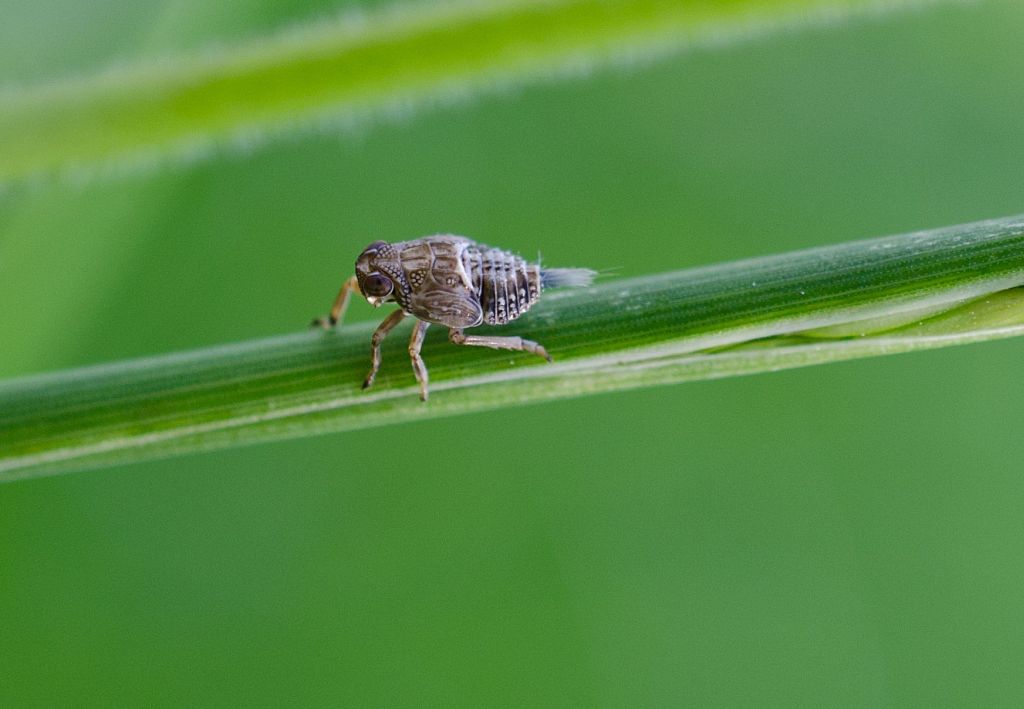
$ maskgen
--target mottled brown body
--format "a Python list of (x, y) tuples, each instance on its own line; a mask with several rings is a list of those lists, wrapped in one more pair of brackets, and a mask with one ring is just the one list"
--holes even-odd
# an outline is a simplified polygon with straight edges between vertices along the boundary
[(368, 246), (355, 262), (356, 275), (344, 284), (329, 317), (313, 322), (325, 327), (334, 326), (343, 315), (351, 291), (359, 290), (373, 306), (395, 301), (401, 308), (382, 322), (371, 342), (372, 368), (364, 383), (364, 388), (372, 384), (380, 365), (380, 342), (407, 314), (418, 319), (409, 348), (414, 370), (421, 387), (421, 399), (427, 400), (427, 371), (418, 353), (426, 328), (431, 323), (448, 327), (452, 343), (532, 352), (551, 361), (546, 351), (537, 343), (517, 337), (480, 336), (466, 335), (462, 330), (482, 324), (502, 325), (515, 320), (528, 311), (540, 296), (545, 285), (588, 285), (596, 273), (587, 269), (543, 269), (537, 264), (529, 264), (516, 254), (477, 243), (465, 237), (450, 235), (440, 235), (394, 243), (379, 241)]
[(369, 267), (389, 276), (395, 284), (394, 299), (406, 312), (422, 320), (451, 327), (470, 328), (484, 323), (498, 325), (513, 321), (528, 310), (542, 292), (541, 270), (537, 264), (528, 264), (518, 255), (498, 249), (477, 244), (466, 238), (453, 236), (434, 236), (415, 240), (379, 246)]

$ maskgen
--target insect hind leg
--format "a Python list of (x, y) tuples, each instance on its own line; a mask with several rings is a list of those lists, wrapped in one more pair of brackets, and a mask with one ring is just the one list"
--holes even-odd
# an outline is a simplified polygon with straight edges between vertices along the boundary
[(456, 345), (481, 346), (497, 349), (503, 349), (528, 352), (542, 357), (552, 363), (552, 359), (543, 346), (533, 341), (514, 336), (466, 335), (462, 329), (452, 328), (449, 332), (449, 340)]

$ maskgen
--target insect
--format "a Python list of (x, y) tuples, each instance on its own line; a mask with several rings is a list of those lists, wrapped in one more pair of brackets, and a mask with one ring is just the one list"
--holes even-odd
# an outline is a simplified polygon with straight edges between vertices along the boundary
[(580, 268), (542, 268), (510, 252), (480, 244), (460, 235), (437, 235), (396, 243), (377, 241), (366, 247), (356, 260), (355, 275), (343, 283), (328, 317), (313, 320), (313, 325), (326, 329), (336, 326), (343, 317), (352, 293), (359, 292), (375, 307), (392, 301), (401, 307), (383, 320), (371, 338), (371, 369), (363, 383), (364, 390), (372, 385), (381, 365), (381, 344), (388, 333), (409, 314), (417, 319), (408, 345), (413, 370), (419, 384), (421, 401), (428, 400), (428, 372), (420, 353), (426, 330), (431, 323), (446, 326), (451, 343), (529, 352), (552, 361), (544, 347), (533, 341), (514, 336), (466, 335), (465, 330), (482, 324), (503, 325), (517, 319), (531, 308), (546, 287), (590, 285), (597, 272)]

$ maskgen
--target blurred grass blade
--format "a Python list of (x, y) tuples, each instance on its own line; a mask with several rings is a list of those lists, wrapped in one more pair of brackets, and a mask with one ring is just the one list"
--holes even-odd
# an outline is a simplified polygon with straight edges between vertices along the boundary
[(236, 444), (363, 428), (614, 390), (767, 371), (873, 355), (889, 354), (1024, 334), (1024, 220), (1022, 216), (603, 284), (589, 289), (549, 293), (528, 316), (502, 329), (503, 333), (528, 335), (546, 345), (556, 360), (551, 366), (528, 356), (452, 346), (438, 327), (429, 332), (424, 354), (432, 378), (430, 403), (419, 403), (401, 332), (386, 342), (384, 365), (376, 387), (365, 393), (359, 387), (368, 365), (369, 323), (333, 333), (314, 332), (9, 381), (0, 384), (0, 482)]
[(336, 126), (390, 112), (404, 112), (427, 101), (445, 101), (546, 76), (575, 72), (607, 62), (649, 58), (693, 44), (710, 44), (800, 24), (833, 22), (854, 15), (922, 5), (944, 0), (734, 0), (724, 1), (632, 0), (465, 0), (449, 2), (410, 4), (347, 15), (227, 47), (137, 65), (113, 67), (98, 74), (67, 79), (36, 87), (12, 87), (0, 92), (0, 183), (53, 174), (86, 177), (98, 171), (201, 158), (216, 146), (248, 147), (280, 133)]

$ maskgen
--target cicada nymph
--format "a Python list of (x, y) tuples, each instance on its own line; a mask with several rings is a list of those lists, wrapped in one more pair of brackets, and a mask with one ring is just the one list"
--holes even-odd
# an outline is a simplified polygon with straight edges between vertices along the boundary
[(420, 354), (425, 332), (431, 323), (449, 328), (449, 339), (452, 343), (529, 352), (552, 361), (541, 344), (515, 336), (467, 335), (464, 330), (483, 324), (503, 325), (515, 320), (528, 311), (547, 287), (589, 285), (597, 273), (583, 268), (542, 268), (510, 252), (480, 244), (462, 236), (438, 235), (397, 243), (377, 241), (365, 248), (355, 262), (355, 275), (344, 283), (328, 316), (313, 321), (324, 329), (337, 325), (343, 316), (352, 291), (360, 293), (375, 307), (393, 301), (401, 308), (390, 314), (377, 328), (371, 339), (372, 368), (363, 382), (363, 388), (371, 387), (381, 364), (381, 344), (386, 335), (408, 314), (417, 319), (409, 345), (413, 369), (420, 387), (420, 399), (428, 399), (428, 373)]

